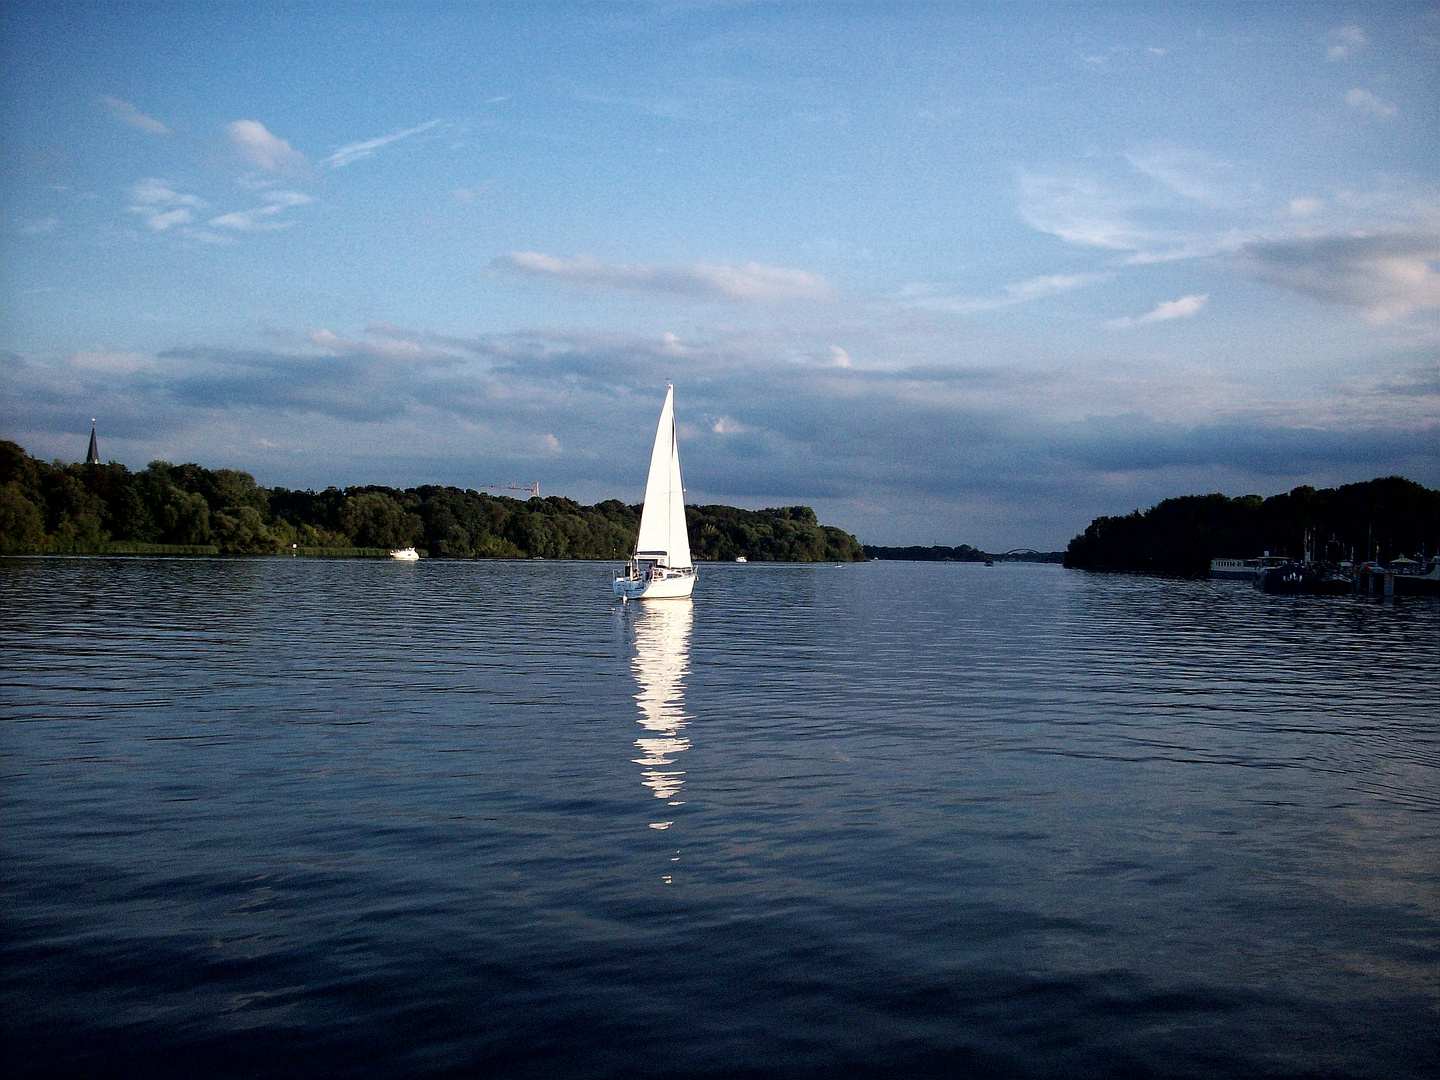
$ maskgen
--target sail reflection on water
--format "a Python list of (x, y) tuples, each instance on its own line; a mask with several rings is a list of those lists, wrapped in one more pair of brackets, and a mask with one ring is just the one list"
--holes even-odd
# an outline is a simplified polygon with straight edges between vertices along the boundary
[[(668, 806), (683, 805), (677, 798), (684, 783), (685, 771), (675, 767), (677, 757), (691, 746), (689, 739), (680, 734), (689, 722), (684, 710), (684, 679), (689, 670), (689, 647), (694, 610), (690, 599), (647, 603), (633, 615), (635, 654), (630, 665), (638, 687), (635, 697), (641, 713), (638, 721), (645, 733), (634, 742), (641, 755), (633, 760), (642, 767), (642, 782), (657, 799), (665, 800)], [(667, 829), (672, 821), (651, 822), (651, 828)]]

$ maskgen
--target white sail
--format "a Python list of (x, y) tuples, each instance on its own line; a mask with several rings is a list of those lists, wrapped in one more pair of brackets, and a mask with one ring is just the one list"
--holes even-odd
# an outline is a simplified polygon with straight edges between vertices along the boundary
[(664, 566), (675, 569), (685, 569), (693, 566), (688, 538), (673, 409), (673, 385), (668, 388), (659, 420), (650, 466), (636, 552), (637, 559), (654, 559)]

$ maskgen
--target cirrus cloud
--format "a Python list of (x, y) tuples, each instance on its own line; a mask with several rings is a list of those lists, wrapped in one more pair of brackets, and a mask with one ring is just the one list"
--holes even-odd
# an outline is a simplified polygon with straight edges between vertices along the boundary
[(163, 232), (173, 227), (186, 225), (193, 221), (195, 210), (205, 208), (208, 204), (200, 197), (175, 190), (167, 181), (149, 177), (132, 186), (130, 211), (140, 215), (149, 229), (155, 232)]
[(434, 128), (442, 122), (438, 118), (412, 128), (388, 135), (346, 145), (322, 160), (321, 164), (331, 168), (341, 168), (356, 161), (373, 156), (376, 151), (390, 144)]
[(264, 204), (250, 209), (232, 212), (211, 219), (207, 224), (243, 232), (275, 230), (286, 228), (294, 224), (290, 221), (275, 220), (285, 209), (310, 203), (312, 198), (297, 192), (282, 190), (268, 190), (263, 192)]
[(1111, 328), (1120, 329), (1169, 321), (1176, 319), (1192, 317), (1198, 313), (1208, 301), (1208, 294), (1191, 294), (1173, 301), (1164, 301), (1159, 303), (1147, 314), (1137, 317), (1122, 317), (1110, 320), (1105, 325)]
[(109, 110), (115, 118), (128, 125), (151, 134), (166, 136), (173, 134), (171, 129), (163, 123), (143, 113), (134, 105), (126, 101), (109, 96), (103, 96), (99, 99)]
[(753, 262), (739, 268), (720, 265), (652, 266), (605, 263), (583, 255), (564, 260), (536, 252), (511, 252), (496, 261), (495, 266), (502, 269), (550, 279), (577, 286), (641, 293), (655, 293), (703, 298), (772, 303), (789, 300), (823, 300), (833, 296), (833, 287), (824, 277), (798, 269), (767, 266)]

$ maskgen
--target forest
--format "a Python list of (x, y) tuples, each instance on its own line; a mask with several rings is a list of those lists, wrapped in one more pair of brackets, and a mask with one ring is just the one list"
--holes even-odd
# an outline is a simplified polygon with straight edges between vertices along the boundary
[(1089, 570), (1142, 572), (1185, 577), (1207, 577), (1212, 558), (1249, 558), (1268, 553), (1302, 559), (1307, 532), (1314, 537), (1316, 556), (1329, 561), (1378, 559), (1384, 561), (1403, 555), (1415, 557), (1435, 554), (1440, 542), (1440, 493), (1397, 475), (1328, 489), (1303, 486), (1265, 499), (1253, 494), (1232, 499), (1220, 493), (1166, 499), (1142, 513), (1097, 518), (1067, 546), (1064, 566)]
[[(119, 464), (50, 464), (29, 455), (14, 442), (0, 441), (0, 554), (134, 553), (262, 555), (284, 552), (311, 555), (376, 555), (411, 545), (431, 557), (622, 559), (629, 555), (638, 532), (641, 507), (610, 499), (588, 507), (561, 496), (523, 500), (433, 484), (400, 490), (372, 485), (309, 491), (262, 487), (246, 472), (156, 461), (136, 473)], [(857, 538), (837, 528), (821, 525), (811, 507), (795, 506), (751, 511), (720, 505), (686, 507), (692, 554), (696, 560), (728, 560), (744, 554), (751, 561), (862, 561), (865, 557)]]

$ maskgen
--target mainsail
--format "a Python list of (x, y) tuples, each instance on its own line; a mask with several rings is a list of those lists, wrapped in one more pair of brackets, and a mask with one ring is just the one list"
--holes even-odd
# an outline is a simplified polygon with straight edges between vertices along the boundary
[(676, 569), (693, 567), (688, 538), (673, 409), (673, 385), (670, 385), (661, 411), (649, 471), (636, 552), (638, 559), (654, 559), (661, 565)]

